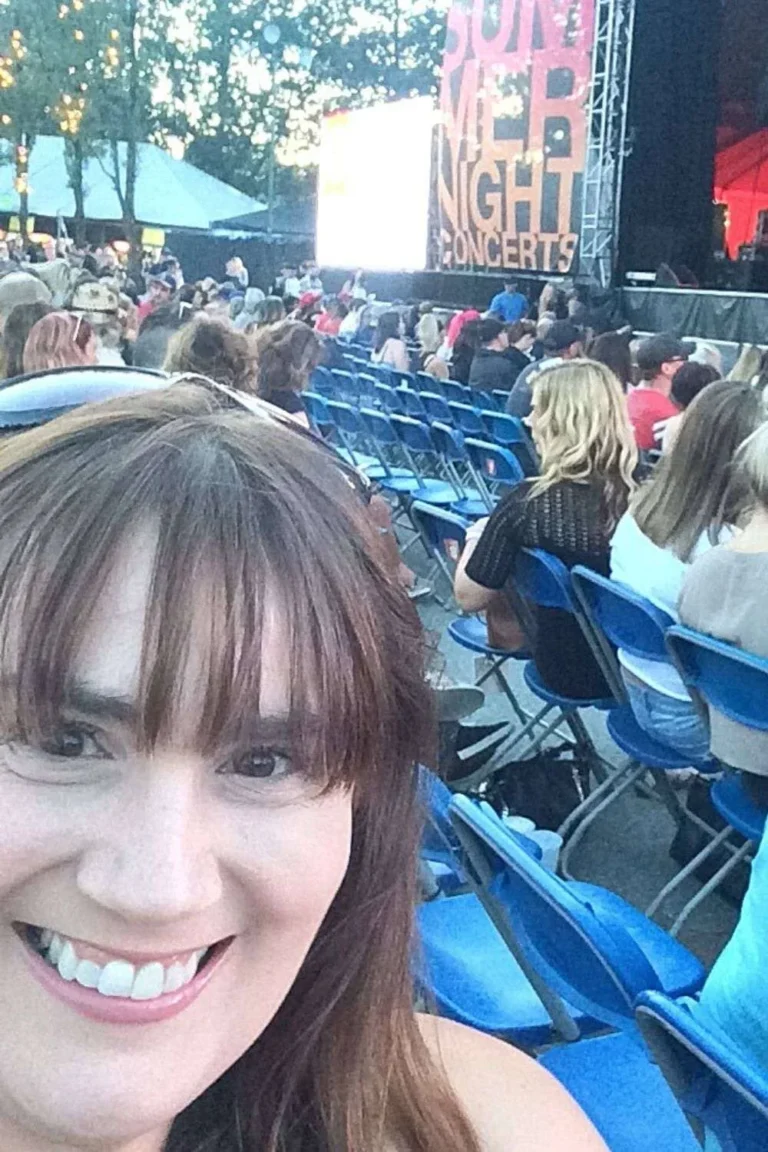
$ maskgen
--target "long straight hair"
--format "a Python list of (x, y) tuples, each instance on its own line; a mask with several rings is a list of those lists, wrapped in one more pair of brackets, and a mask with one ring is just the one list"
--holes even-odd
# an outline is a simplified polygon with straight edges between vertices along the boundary
[(719, 381), (705, 387), (686, 410), (672, 451), (662, 459), (650, 481), (640, 489), (631, 506), (631, 512), (640, 530), (658, 547), (671, 550), (685, 563), (689, 563), (699, 541), (704, 535), (715, 545), (724, 527), (737, 525), (749, 507), (749, 492), (734, 463), (738, 449), (763, 421), (764, 413), (759, 394), (747, 384)]
[(531, 488), (532, 498), (563, 482), (590, 484), (600, 489), (605, 529), (610, 532), (624, 513), (635, 486), (633, 477), (637, 464), (638, 455), (627, 412), (625, 397), (618, 379), (610, 369), (598, 362), (582, 359), (545, 370), (534, 379), (533, 394), (535, 442), (541, 458), (540, 475)]
[[(74, 659), (118, 551), (143, 524), (158, 531), (151, 590), (145, 623), (135, 737), (144, 750), (172, 737), (184, 700), (182, 681), (192, 634), (209, 636), (195, 742), (204, 755), (236, 736), (260, 694), (262, 629), (266, 596), (279, 596), (287, 634), (297, 761), (324, 789), (353, 788), (353, 835), (349, 870), (297, 978), (273, 1020), (241, 1058), (173, 1123), (166, 1152), (380, 1152), (390, 1140), (404, 1152), (479, 1152), (478, 1142), (442, 1072), (433, 1064), (413, 1013), (412, 940), (422, 808), (417, 763), (432, 732), (429, 696), (424, 682), (421, 631), (413, 607), (379, 563), (378, 542), (358, 496), (327, 454), (294, 431), (227, 409), (208, 389), (180, 383), (158, 392), (87, 406), (6, 442), (0, 449), (0, 659), (17, 687), (0, 718), (22, 736), (44, 731), (62, 705)], [(300, 722), (308, 710), (324, 719), (320, 734)]]

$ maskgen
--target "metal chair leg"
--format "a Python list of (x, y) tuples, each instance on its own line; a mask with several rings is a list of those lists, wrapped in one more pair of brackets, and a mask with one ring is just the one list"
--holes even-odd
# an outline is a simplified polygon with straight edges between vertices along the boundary
[(673, 937), (677, 937), (683, 925), (690, 916), (709, 895), (715, 891), (740, 862), (748, 856), (754, 848), (754, 844), (750, 841), (746, 841), (733, 855), (703, 886), (694, 897), (681, 911), (669, 932)]
[(625, 771), (625, 778), (613, 791), (591, 810), (574, 831), (562, 850), (560, 860), (560, 870), (565, 879), (574, 879), (569, 867), (572, 856), (576, 848), (580, 843), (588, 830), (604, 811), (632, 786), (635, 781), (645, 770), (643, 765), (636, 765)]
[(697, 868), (713, 854), (717, 849), (726, 842), (734, 830), (731, 826), (727, 826), (719, 833), (684, 867), (664, 886), (646, 910), (646, 914), (649, 918), (653, 918), (658, 910), (668, 897), (679, 887), (681, 883), (695, 872)]

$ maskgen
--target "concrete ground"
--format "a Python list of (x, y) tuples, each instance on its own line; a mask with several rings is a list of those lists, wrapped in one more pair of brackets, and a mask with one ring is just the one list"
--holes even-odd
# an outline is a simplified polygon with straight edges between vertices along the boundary
[[(644, 910), (663, 886), (680, 868), (667, 853), (675, 832), (674, 820), (661, 803), (635, 794), (630, 790), (600, 817), (576, 851), (571, 866), (576, 877), (614, 890), (639, 909)], [(733, 930), (739, 913), (733, 905), (714, 893), (691, 917), (680, 934), (680, 940), (708, 966), (713, 963)], [(420, 615), (436, 646), (434, 665), (457, 684), (473, 684), (475, 679), (475, 656), (456, 645), (444, 631), (455, 614), (439, 606), (432, 597), (419, 601)], [(621, 764), (623, 755), (608, 736), (603, 715), (593, 710), (581, 713), (601, 755), (611, 762)], [(488, 693), (484, 707), (466, 722), (471, 724), (511, 718), (511, 707), (502, 695)], [(682, 905), (700, 889), (699, 881), (692, 879), (686, 883), (657, 916), (658, 922), (669, 928)], [(512, 664), (508, 679), (520, 702), (527, 711), (532, 711), (536, 701), (524, 685), (521, 664)], [(418, 566), (420, 562), (412, 554), (408, 560)]]

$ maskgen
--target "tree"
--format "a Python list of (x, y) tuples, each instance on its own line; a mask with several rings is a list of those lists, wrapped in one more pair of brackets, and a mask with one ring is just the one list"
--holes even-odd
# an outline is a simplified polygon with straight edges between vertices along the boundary
[(0, 90), (2, 94), (2, 108), (0, 114), (0, 135), (10, 143), (15, 171), (15, 186), (19, 196), (19, 218), (22, 237), (28, 236), (29, 174), (29, 158), (36, 136), (50, 125), (51, 109), (55, 102), (63, 80), (65, 65), (57, 53), (50, 51), (50, 32), (57, 17), (57, 5), (54, 0), (36, 0), (31, 4), (26, 0), (0, 0)]

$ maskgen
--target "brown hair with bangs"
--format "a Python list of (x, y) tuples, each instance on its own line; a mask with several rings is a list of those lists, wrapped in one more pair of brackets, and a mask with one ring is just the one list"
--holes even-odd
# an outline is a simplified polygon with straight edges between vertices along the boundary
[[(63, 705), (76, 652), (117, 554), (143, 525), (158, 533), (137, 706), (137, 737), (145, 747), (171, 738), (178, 716), (191, 632), (204, 620), (210, 640), (196, 739), (198, 749), (212, 750), (246, 723), (259, 694), (261, 630), (266, 597), (278, 594), (288, 630), (297, 754), (314, 766), (324, 787), (354, 786), (352, 850), (348, 872), (294, 985), (271, 1023), (239, 1060), (174, 1122), (165, 1152), (383, 1152), (389, 1140), (405, 1152), (479, 1152), (476, 1136), (420, 1035), (412, 1004), (412, 937), (421, 818), (417, 761), (431, 730), (429, 700), (423, 677), (420, 629), (413, 608), (379, 563), (378, 539), (348, 481), (325, 452), (292, 430), (230, 408), (204, 387), (180, 383), (168, 389), (81, 408), (0, 447), (0, 636), (5, 670), (17, 676), (11, 718), (22, 733), (43, 728)], [(322, 716), (322, 733), (304, 738), (302, 715)]]

